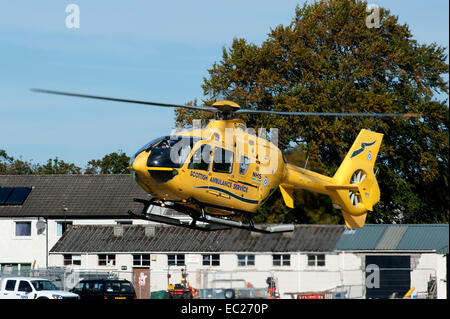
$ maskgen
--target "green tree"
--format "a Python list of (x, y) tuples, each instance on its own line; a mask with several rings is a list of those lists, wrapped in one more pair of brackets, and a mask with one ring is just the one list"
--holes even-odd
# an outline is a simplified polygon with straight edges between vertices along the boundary
[[(448, 222), (448, 152), (449, 148), (448, 123), (449, 118), (448, 99), (448, 84), (442, 76), (448, 73), (446, 48), (435, 44), (420, 44), (413, 37), (407, 24), (400, 24), (397, 17), (384, 8), (379, 8), (380, 26), (376, 28), (367, 28), (367, 2), (356, 0), (315, 1), (296, 8), (294, 20), (287, 26), (279, 25), (270, 32), (267, 39), (260, 45), (249, 43), (244, 39), (234, 39), (230, 47), (223, 49), (222, 60), (213, 64), (203, 85), (206, 105), (222, 98), (232, 100), (247, 108), (282, 111), (420, 113), (420, 119), (354, 117), (348, 118), (246, 115), (242, 117), (250, 127), (279, 128), (279, 147), (283, 150), (298, 146), (307, 154), (310, 169), (332, 176), (356, 137), (360, 129), (365, 128), (385, 134), (376, 167), (378, 180), (381, 190), (381, 201), (367, 218), (369, 222), (397, 222), (410, 223)], [(325, 199), (326, 207), (302, 206), (312, 204), (312, 195), (298, 192), (296, 200), (297, 208), (287, 213), (281, 208), (283, 218), (301, 220), (306, 217), (312, 221), (328, 221), (338, 214)], [(208, 115), (186, 110), (176, 110), (176, 121), (179, 126), (189, 125), (194, 117), (207, 119)], [(269, 206), (266, 210), (279, 208)]]
[(130, 159), (125, 153), (120, 150), (118, 152), (114, 152), (104, 156), (101, 160), (93, 160), (89, 161), (87, 166), (85, 170), (85, 174), (128, 174), (129, 172), (128, 168)]
[(19, 159), (15, 159), (7, 154), (5, 150), (0, 150), (0, 175), (17, 175), (32, 174), (34, 169), (34, 165), (29, 162)]
[(54, 174), (81, 174), (81, 168), (76, 166), (75, 164), (71, 163), (64, 162), (63, 160), (59, 160), (57, 157), (53, 159), (49, 159), (46, 164), (42, 165), (37, 165), (33, 172), (33, 174), (39, 175)]

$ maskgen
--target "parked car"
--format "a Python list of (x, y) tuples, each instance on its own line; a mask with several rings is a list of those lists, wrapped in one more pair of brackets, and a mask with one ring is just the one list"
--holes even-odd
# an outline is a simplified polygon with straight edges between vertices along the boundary
[(95, 279), (91, 280), (81, 280), (76, 287), (70, 291), (80, 296), (81, 299), (136, 299), (136, 295), (135, 290), (131, 282), (127, 280), (99, 279)]
[(74, 293), (65, 291), (58, 289), (49, 279), (30, 277), (4, 277), (0, 279), (0, 299), (79, 299), (78, 295)]

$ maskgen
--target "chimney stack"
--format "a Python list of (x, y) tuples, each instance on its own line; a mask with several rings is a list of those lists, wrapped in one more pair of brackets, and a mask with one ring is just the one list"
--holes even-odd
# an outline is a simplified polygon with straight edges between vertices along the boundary
[(119, 225), (115, 226), (114, 225), (113, 233), (114, 237), (123, 237), (123, 226)]
[(146, 237), (150, 237), (150, 238), (155, 236), (155, 226), (147, 225), (146, 225), (144, 229), (145, 229), (145, 235)]

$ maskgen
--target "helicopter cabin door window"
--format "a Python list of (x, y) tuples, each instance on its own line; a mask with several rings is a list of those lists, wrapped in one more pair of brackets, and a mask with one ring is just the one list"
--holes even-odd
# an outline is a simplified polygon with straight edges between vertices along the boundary
[(210, 168), (209, 167), (210, 162), (212, 149), (210, 145), (206, 144), (203, 144), (196, 150), (191, 158), (190, 163), (189, 161), (188, 169), (198, 170), (202, 170), (206, 171)]
[(234, 155), (232, 151), (229, 151), (221, 148), (215, 147), (214, 152), (213, 164), (212, 168), (213, 172), (230, 174), (232, 171), (233, 159)]
[(242, 175), (246, 175), (250, 165), (250, 159), (244, 156), (240, 156), (239, 170), (239, 174)]

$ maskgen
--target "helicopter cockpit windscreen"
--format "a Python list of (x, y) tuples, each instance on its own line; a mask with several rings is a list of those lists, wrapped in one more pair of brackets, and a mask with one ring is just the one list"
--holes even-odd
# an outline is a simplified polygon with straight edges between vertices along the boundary
[(132, 165), (135, 159), (141, 152), (150, 150), (154, 145), (162, 139), (165, 137), (159, 137), (149, 142), (139, 149), (130, 160), (130, 162), (129, 166), (133, 166)]
[(191, 150), (196, 142), (200, 141), (201, 139), (197, 137), (187, 136), (166, 136), (160, 140), (160, 142), (154, 144), (149, 157), (148, 156), (147, 165), (149, 167), (156, 167), (179, 168), (183, 165), (189, 155)]

